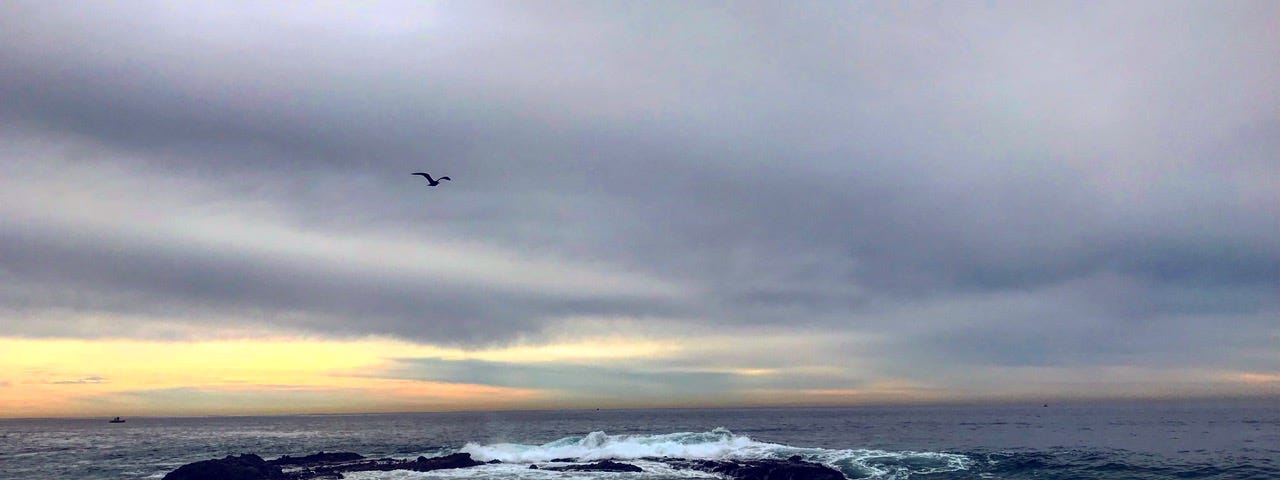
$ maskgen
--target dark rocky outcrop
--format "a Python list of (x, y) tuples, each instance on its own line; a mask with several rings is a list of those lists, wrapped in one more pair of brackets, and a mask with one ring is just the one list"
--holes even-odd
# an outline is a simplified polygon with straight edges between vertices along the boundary
[[(423, 472), (436, 470), (473, 467), (486, 464), (475, 460), (467, 452), (438, 457), (419, 457), (413, 460), (389, 459), (368, 459), (358, 454), (348, 452), (320, 453), (298, 457), (284, 456), (269, 462), (256, 455), (248, 454), (196, 462), (182, 466), (166, 475), (163, 480), (304, 480), (341, 479), (346, 472), (408, 470)], [(842, 473), (825, 465), (805, 461), (796, 455), (786, 460), (693, 460), (669, 458), (646, 458), (646, 460), (666, 463), (674, 467), (718, 474), (737, 480), (846, 480)], [(529, 465), (530, 469), (565, 471), (643, 472), (637, 465), (604, 460), (594, 463), (559, 466)]]
[[(484, 463), (473, 460), (469, 454), (462, 453), (430, 458), (420, 456), (416, 460), (379, 459), (366, 459), (361, 455), (348, 452), (336, 453), (320, 453), (299, 457), (284, 456), (269, 462), (256, 455), (250, 454), (196, 462), (182, 466), (166, 475), (163, 480), (295, 480), (338, 479), (343, 478), (343, 473), (366, 471), (412, 470), (421, 472), (444, 469), (473, 467)], [(282, 471), (282, 466), (292, 467), (291, 471)]]
[(315, 454), (296, 457), (285, 455), (275, 460), (269, 461), (270, 464), (285, 466), (305, 466), (325, 463), (348, 462), (364, 459), (365, 457), (359, 454), (351, 452), (331, 452), (327, 453), (322, 451)]
[(842, 473), (828, 466), (816, 463), (803, 461), (798, 457), (793, 457), (787, 460), (761, 460), (739, 461), (703, 460), (683, 460), (663, 459), (666, 463), (679, 468), (686, 468), (725, 475), (736, 480), (847, 480)]
[(544, 467), (543, 470), (560, 471), (598, 471), (621, 472), (640, 472), (644, 471), (640, 467), (629, 464), (605, 460), (589, 464), (582, 464), (554, 467)]
[(468, 453), (457, 453), (445, 456), (428, 458), (421, 456), (413, 460), (378, 459), (313, 467), (297, 478), (308, 479), (315, 475), (326, 475), (365, 471), (380, 471), (407, 470), (423, 472), (443, 469), (464, 468), (483, 465), (483, 462), (475, 461)]
[(485, 464), (471, 458), (470, 454), (466, 453), (455, 453), (453, 454), (441, 457), (426, 458), (420, 456), (414, 463), (410, 470), (419, 471), (428, 471), (441, 469), (464, 468), (476, 466)]
[(250, 454), (235, 456), (229, 456), (219, 459), (200, 461), (182, 466), (164, 476), (163, 480), (272, 480), (289, 478), (284, 474), (279, 466), (268, 463), (257, 455)]

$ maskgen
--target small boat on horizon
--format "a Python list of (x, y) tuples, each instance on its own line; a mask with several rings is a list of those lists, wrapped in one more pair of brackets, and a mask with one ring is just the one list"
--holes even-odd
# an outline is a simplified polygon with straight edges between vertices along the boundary
[(120, 417), (117, 416), (110, 420), (109, 421), (108, 423), (125, 423), (126, 421)]

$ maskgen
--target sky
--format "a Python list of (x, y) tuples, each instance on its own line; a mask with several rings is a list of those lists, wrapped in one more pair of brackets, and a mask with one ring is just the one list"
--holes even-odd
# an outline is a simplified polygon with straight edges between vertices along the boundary
[[(1280, 3), (1268, 1), (979, 2), (205, 2), (16, 0), (0, 4), (0, 417), (266, 414), (566, 408), (766, 406), (1280, 395), (1280, 28)], [(420, 170), (453, 178), (436, 188), (409, 174)]]

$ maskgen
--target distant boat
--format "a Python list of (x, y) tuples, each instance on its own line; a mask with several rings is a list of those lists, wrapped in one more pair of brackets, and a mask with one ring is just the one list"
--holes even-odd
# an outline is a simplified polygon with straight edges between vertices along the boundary
[(126, 421), (120, 417), (115, 417), (108, 422), (110, 423), (125, 423)]

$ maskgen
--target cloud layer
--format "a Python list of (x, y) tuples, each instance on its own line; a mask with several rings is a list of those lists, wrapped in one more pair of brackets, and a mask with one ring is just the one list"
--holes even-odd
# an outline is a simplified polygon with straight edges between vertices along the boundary
[[(1280, 63), (1277, 5), (1270, 2), (898, 6), (885, 4), (721, 5), (449, 2), (314, 6), (235, 3), (204, 6), (102, 2), (70, 9), (43, 2), (8, 2), (0, 11), (0, 261), (0, 331), (18, 337), (204, 338), (225, 331), (352, 337), (387, 335), (427, 344), (479, 347), (627, 332), (657, 339), (743, 332), (742, 349), (782, 333), (821, 333), (859, 348), (822, 347), (823, 359), (774, 360), (767, 351), (725, 363), (709, 358), (683, 358), (692, 373), (668, 381), (683, 386), (728, 382), (717, 367), (845, 369), (778, 388), (854, 387), (892, 378), (952, 389), (1014, 369), (1250, 372), (1270, 376), (1280, 369), (1280, 193)], [(521, 375), (573, 390), (571, 381), (598, 378), (603, 392), (643, 385), (669, 365), (656, 365), (619, 384), (590, 365), (572, 364)], [(490, 378), (495, 364), (418, 361), (414, 379)], [(412, 171), (449, 175), (455, 181), (430, 190)]]

